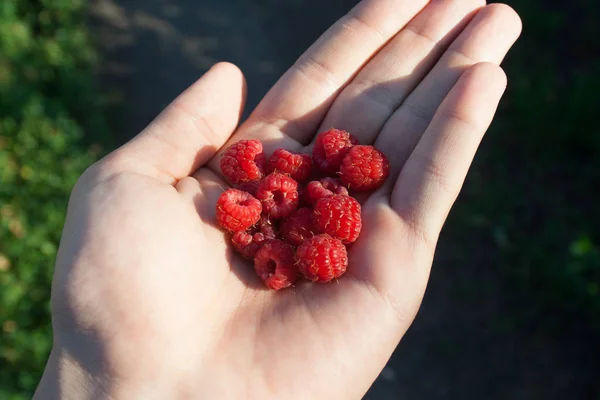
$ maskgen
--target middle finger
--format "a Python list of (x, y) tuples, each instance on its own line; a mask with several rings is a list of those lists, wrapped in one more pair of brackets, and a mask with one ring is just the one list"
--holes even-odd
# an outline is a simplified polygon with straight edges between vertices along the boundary
[(449, 45), (466, 25), (476, 10), (486, 4), (484, 0), (442, 0), (431, 2), (366, 65), (341, 93), (332, 106), (322, 124), (319, 131), (333, 127), (350, 131), (363, 143), (372, 143), (386, 121), (426, 75)]

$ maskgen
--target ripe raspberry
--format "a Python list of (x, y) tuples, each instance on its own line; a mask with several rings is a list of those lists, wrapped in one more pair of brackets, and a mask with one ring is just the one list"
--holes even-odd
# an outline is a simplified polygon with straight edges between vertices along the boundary
[(313, 212), (310, 208), (299, 208), (291, 213), (283, 222), (281, 226), (281, 237), (289, 243), (295, 246), (299, 245), (306, 239), (314, 236), (312, 216)]
[(335, 196), (318, 199), (313, 212), (315, 226), (318, 232), (326, 233), (335, 238), (339, 239), (346, 244), (354, 242), (358, 238), (362, 226), (361, 215), (361, 207), (357, 200), (350, 196), (334, 195)]
[(260, 221), (254, 226), (247, 231), (239, 231), (234, 233), (232, 239), (232, 244), (235, 250), (247, 259), (254, 259), (256, 253), (264, 243), (267, 240), (272, 239), (276, 239), (276, 232), (274, 228), (265, 216), (261, 216)]
[(273, 239), (277, 238), (277, 229), (272, 220), (271, 222), (268, 217), (262, 214), (258, 224), (256, 225), (257, 229), (255, 233), (258, 232), (262, 233), (266, 239)]
[(222, 193), (217, 202), (216, 209), (216, 215), (218, 223), (221, 227), (232, 232), (238, 231), (242, 231), (247, 229), (259, 221), (262, 208), (261, 202), (248, 193), (235, 189), (229, 189)]
[(389, 175), (390, 169), (390, 165), (386, 156), (380, 151), (372, 146), (357, 145), (350, 149), (343, 159), (340, 169), (340, 175), (342, 182), (351, 189), (358, 191), (368, 191), (376, 189), (381, 186)]
[(236, 189), (247, 192), (254, 196), (256, 195), (256, 191), (260, 183), (260, 180), (256, 180), (252, 181), (242, 182), (236, 185)]
[(316, 166), (326, 173), (332, 174), (337, 173), (341, 164), (343, 158), (352, 146), (359, 143), (357, 138), (345, 131), (335, 129), (331, 129), (321, 133), (317, 137), (313, 150), (313, 160)]
[(258, 251), (254, 259), (254, 267), (257, 274), (270, 289), (277, 290), (293, 285), (297, 278), (297, 271), (294, 258), (294, 250), (292, 246), (280, 240), (268, 240)]
[(235, 250), (245, 258), (248, 259), (253, 259), (256, 253), (262, 245), (258, 243), (254, 243), (253, 239), (253, 235), (245, 231), (238, 231), (233, 234), (232, 239), (232, 244)]
[(297, 182), (288, 176), (275, 172), (263, 178), (256, 192), (256, 197), (262, 202), (263, 208), (263, 212), (271, 218), (275, 219), (284, 217), (288, 215), (297, 208), (299, 203), (298, 188)]
[(336, 194), (341, 195), (348, 195), (348, 190), (343, 186), (341, 181), (334, 178), (326, 177), (318, 181), (312, 181), (308, 183), (304, 190), (303, 197), (306, 202), (312, 206), (321, 198), (332, 196)]
[(346, 272), (348, 261), (347, 251), (344, 245), (340, 240), (333, 238), (326, 234), (321, 234), (306, 240), (296, 249), (295, 256), (296, 264), (301, 274), (308, 280), (318, 282), (327, 282), (339, 277)]
[(312, 161), (310, 156), (306, 154), (296, 154), (284, 149), (279, 149), (274, 152), (270, 158), (270, 171), (278, 171), (282, 173), (290, 175), (290, 177), (298, 182), (302, 182), (308, 179), (311, 173), (312, 165)]
[(263, 147), (261, 142), (257, 140), (242, 140), (233, 144), (224, 152), (220, 162), (220, 166), (223, 174), (234, 184), (261, 179), (264, 175), (266, 168), (266, 158), (263, 152)]

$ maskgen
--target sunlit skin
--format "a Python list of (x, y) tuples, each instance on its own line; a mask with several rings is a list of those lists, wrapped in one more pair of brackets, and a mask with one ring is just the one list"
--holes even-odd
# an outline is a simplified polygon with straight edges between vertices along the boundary
[[(506, 78), (499, 64), (521, 31), (520, 19), (508, 6), (475, 0), (364, 0), (331, 28), (283, 75), (247, 120), (238, 126), (245, 99), (245, 83), (240, 69), (228, 63), (217, 64), (171, 104), (157, 119), (135, 138), (88, 169), (73, 190), (57, 261), (52, 294), (54, 347), (35, 398), (188, 399), (359, 399), (367, 391), (415, 317), (427, 284), (438, 236), (506, 86)], [(392, 168), (387, 183), (363, 202), (363, 233), (350, 249), (347, 274), (330, 284), (301, 283), (278, 292), (266, 290), (248, 262), (233, 253), (215, 222), (215, 202), (227, 184), (218, 171), (220, 148), (245, 137), (262, 139), (267, 155), (277, 148), (307, 152), (316, 133), (332, 127), (349, 130), (365, 144), (373, 144), (387, 154)]]

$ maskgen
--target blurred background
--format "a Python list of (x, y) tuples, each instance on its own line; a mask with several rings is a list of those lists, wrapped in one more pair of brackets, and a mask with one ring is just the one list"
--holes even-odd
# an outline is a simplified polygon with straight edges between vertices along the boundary
[[(506, 0), (522, 15), (524, 34), (504, 64), (510, 83), (495, 121), (483, 143), (465, 187), (442, 234), (424, 304), (413, 325), (366, 398), (370, 400), (417, 399), (600, 399), (600, 215), (596, 193), (600, 187), (600, 130), (598, 122), (600, 80), (600, 4), (595, 0)], [(278, 77), (319, 34), (357, 2), (350, 0), (228, 0), (0, 0), (0, 399), (29, 399), (42, 371), (51, 343), (49, 308), (50, 281), (70, 188), (86, 166), (142, 129), (167, 103), (218, 60), (235, 62), (245, 72), (249, 85), (249, 108), (253, 107)]]

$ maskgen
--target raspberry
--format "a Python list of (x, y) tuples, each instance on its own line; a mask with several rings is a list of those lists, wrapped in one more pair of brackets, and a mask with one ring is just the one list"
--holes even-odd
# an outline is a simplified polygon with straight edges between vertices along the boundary
[(346, 244), (354, 242), (358, 238), (362, 226), (361, 215), (361, 207), (357, 200), (350, 196), (334, 195), (334, 196), (322, 198), (317, 201), (313, 212), (315, 227), (319, 233), (326, 233), (335, 238), (339, 239)]
[(266, 158), (263, 152), (263, 147), (261, 142), (257, 140), (242, 140), (233, 144), (224, 152), (220, 162), (220, 166), (223, 174), (234, 184), (238, 184), (244, 182), (252, 181), (261, 179), (264, 175), (266, 167)]
[(270, 217), (275, 219), (284, 217), (288, 215), (297, 208), (299, 203), (298, 188), (297, 182), (290, 177), (277, 172), (275, 172), (263, 178), (256, 192), (256, 197), (262, 202), (263, 208), (263, 212)]
[(242, 191), (248, 192), (249, 193), (254, 196), (256, 196), (256, 191), (260, 183), (260, 181), (259, 180), (256, 180), (252, 181), (242, 182), (236, 185), (236, 188)]
[(247, 229), (259, 221), (262, 208), (261, 202), (248, 193), (235, 189), (229, 189), (222, 193), (217, 202), (216, 209), (216, 215), (218, 223), (222, 228), (233, 232), (238, 231), (242, 231)]
[(348, 261), (347, 250), (342, 242), (325, 234), (321, 234), (306, 240), (298, 247), (295, 253), (296, 264), (301, 274), (308, 280), (318, 282), (327, 282), (339, 277), (346, 272)]
[(312, 181), (308, 183), (304, 190), (303, 197), (306, 202), (312, 206), (321, 198), (332, 196), (336, 194), (341, 195), (348, 195), (348, 191), (338, 179), (326, 177), (318, 181)]
[(308, 208), (299, 208), (291, 213), (283, 222), (281, 226), (281, 237), (289, 243), (295, 246), (300, 245), (304, 240), (313, 236), (314, 234), (312, 217), (313, 211)]
[(268, 240), (258, 251), (254, 259), (254, 267), (257, 274), (270, 289), (277, 290), (293, 285), (297, 278), (297, 271), (294, 258), (294, 250), (292, 246), (280, 240)]
[(252, 235), (245, 231), (238, 231), (233, 234), (232, 239), (232, 244), (235, 250), (245, 258), (248, 259), (253, 259), (257, 251), (260, 249), (261, 245), (260, 243), (255, 243)]
[(341, 164), (343, 158), (352, 146), (359, 143), (357, 138), (345, 131), (335, 129), (331, 129), (321, 133), (317, 137), (313, 150), (313, 160), (316, 166), (326, 173), (332, 174), (337, 173)]
[(276, 228), (267, 216), (261, 215), (260, 221), (257, 225), (257, 232), (258, 232), (262, 233), (265, 237), (267, 239), (275, 239), (277, 236), (277, 230)]
[(261, 216), (260, 221), (248, 231), (239, 231), (234, 233), (232, 239), (232, 244), (235, 250), (247, 259), (254, 259), (256, 253), (264, 243), (267, 240), (277, 238), (276, 232), (274, 228), (265, 216)]
[(296, 154), (284, 149), (277, 149), (269, 159), (271, 171), (278, 171), (282, 173), (290, 175), (290, 177), (298, 182), (302, 182), (308, 179), (311, 173), (312, 165), (312, 161), (310, 156), (305, 154)]
[(386, 156), (380, 151), (372, 146), (357, 145), (350, 149), (343, 159), (340, 169), (340, 175), (342, 182), (350, 188), (359, 191), (368, 191), (376, 189), (381, 186), (389, 175), (390, 169), (390, 165)]

